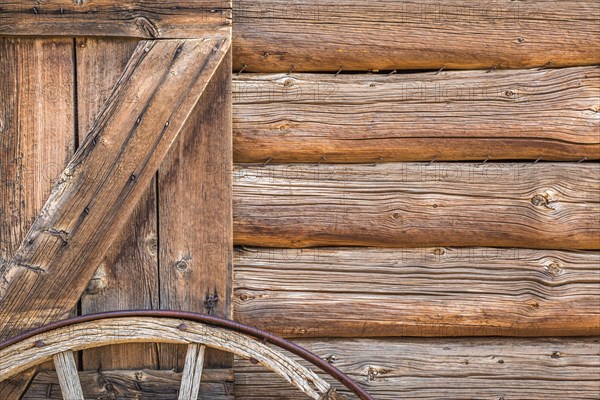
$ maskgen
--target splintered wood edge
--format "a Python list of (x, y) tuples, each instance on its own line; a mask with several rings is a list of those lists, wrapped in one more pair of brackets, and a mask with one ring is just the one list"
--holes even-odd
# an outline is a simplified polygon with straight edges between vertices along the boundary
[(330, 390), (330, 385), (317, 375), (287, 356), (246, 335), (196, 322), (186, 320), (169, 318), (134, 317), (92, 321), (57, 329), (34, 336), (0, 350), (0, 379), (5, 380), (31, 367), (49, 360), (56, 354), (68, 351), (77, 351), (112, 344), (150, 342), (185, 344), (199, 343), (205, 346), (233, 353), (244, 358), (256, 361), (279, 375), (313, 399), (318, 399)]

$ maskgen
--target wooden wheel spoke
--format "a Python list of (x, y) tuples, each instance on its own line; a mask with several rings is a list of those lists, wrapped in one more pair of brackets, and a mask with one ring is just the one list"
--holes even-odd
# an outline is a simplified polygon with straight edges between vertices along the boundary
[(63, 396), (63, 399), (68, 400), (83, 400), (84, 398), (73, 351), (69, 350), (54, 355), (53, 358), (55, 367)]
[(178, 400), (186, 400), (197, 399), (199, 393), (201, 378), (204, 362), (204, 357), (206, 346), (197, 343), (193, 343), (188, 345), (187, 351), (180, 389), (179, 392)]

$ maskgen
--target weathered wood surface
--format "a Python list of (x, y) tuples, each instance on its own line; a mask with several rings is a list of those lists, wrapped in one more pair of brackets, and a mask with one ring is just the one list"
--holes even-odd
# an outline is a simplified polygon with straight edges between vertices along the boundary
[[(172, 371), (156, 370), (107, 370), (102, 372), (88, 371), (79, 373), (85, 399), (110, 399), (117, 395), (121, 399), (152, 400), (172, 400), (176, 398), (181, 383), (181, 374)], [(198, 400), (233, 400), (234, 387), (233, 386), (234, 376), (232, 370), (204, 370)], [(59, 400), (63, 399), (55, 372), (42, 372), (37, 375), (31, 386), (22, 400)]]
[(101, 36), (130, 37), (154, 39), (161, 38), (199, 38), (217, 35), (229, 36), (231, 29), (231, 0), (180, 0), (165, 2), (142, 0), (117, 1), (113, 0), (50, 0), (31, 2), (7, 0), (0, 0), (0, 35), (57, 36)]
[[(450, 339), (405, 339), (301, 340), (299, 344), (326, 358), (360, 384), (377, 400), (418, 399), (465, 399), (469, 398), (488, 399), (597, 399), (600, 388), (598, 373), (600, 366), (600, 340), (596, 338), (549, 339), (545, 338), (519, 339), (472, 338)], [(298, 400), (305, 399), (273, 374), (244, 360), (236, 360), (235, 377), (235, 400)]]
[(234, 158), (236, 162), (324, 162), (352, 163), (388, 161), (475, 160), (512, 160), (517, 159), (574, 161), (600, 159), (600, 67), (589, 67), (543, 70), (477, 71), (382, 75), (377, 74), (338, 75), (328, 74), (243, 74), (234, 76)]
[[(159, 305), (157, 241), (158, 233), (156, 207), (156, 182), (154, 178), (119, 235), (100, 263), (96, 272), (81, 299), (81, 314), (88, 314), (114, 310), (143, 309), (157, 309)], [(79, 138), (81, 143), (92, 127), (94, 121), (137, 46), (137, 40), (115, 39), (78, 38), (76, 42)], [(100, 367), (106, 370), (144, 368), (159, 368), (159, 363), (155, 344), (133, 344), (132, 345), (110, 346), (86, 350), (82, 354), (83, 368), (96, 371)]]
[(304, 164), (264, 165), (238, 164), (234, 174), (234, 242), (238, 244), (272, 247), (344, 246), (405, 247), (451, 246), (466, 247), (488, 246), (493, 247), (519, 247), (545, 249), (598, 249), (600, 245), (600, 165), (595, 163), (386, 163), (380, 164), (308, 165)]
[[(0, 127), (0, 270), (13, 257), (51, 191), (52, 186), (74, 152), (75, 137), (74, 90), (73, 40), (69, 39), (34, 39), (0, 38)], [(4, 400), (18, 399), (28, 379), (35, 371), (29, 371), (11, 381), (0, 383), (0, 398)]]
[(241, 248), (235, 252), (235, 320), (287, 337), (448, 336), (551, 336), (600, 335), (600, 252), (571, 252), (523, 249), (473, 248), (437, 248), (374, 249), (334, 248), (300, 249), (275, 249)]
[(202, 376), (206, 346), (193, 343), (187, 346), (187, 351), (184, 368), (182, 373), (181, 384), (178, 395), (178, 399), (181, 400), (194, 399), (198, 397)]
[(280, 350), (271, 348), (261, 341), (237, 332), (193, 321), (171, 318), (130, 317), (128, 318), (112, 318), (81, 323), (56, 329), (35, 335), (0, 349), (0, 379), (7, 379), (50, 358), (54, 355), (69, 350), (76, 351), (111, 344), (150, 342), (185, 344), (198, 343), (229, 352), (242, 357), (253, 360), (282, 376), (285, 380), (312, 399), (318, 399), (330, 389), (330, 385), (310, 369), (301, 365)]
[(63, 317), (74, 307), (100, 262), (103, 255), (116, 236), (148, 186), (160, 164), (229, 48), (229, 39), (203, 39), (141, 42), (91, 132), (66, 168), (41, 213), (16, 254), (0, 271), (0, 306), (3, 312), (0, 316), (0, 337), (4, 338), (26, 329)]
[(269, 72), (287, 72), (295, 67), (295, 71), (337, 71), (342, 68), (347, 71), (410, 69), (446, 69), (523, 68), (550, 64), (555, 67), (599, 64), (600, 60), (596, 45), (600, 36), (600, 10), (595, 0), (543, 1), (517, 2), (505, 0), (484, 3), (476, 0), (427, 1), (391, 0), (368, 2), (357, 0), (311, 0), (290, 2), (286, 0), (236, 0), (234, 4), (234, 67), (237, 71), (247, 65), (246, 71)]
[(72, 351), (64, 351), (66, 352), (59, 353), (53, 356), (53, 358), (57, 376), (63, 397), (68, 400), (83, 400), (84, 398), (83, 392), (79, 378), (76, 362)]
[[(232, 271), (232, 185), (231, 68), (230, 54), (227, 54), (207, 87), (202, 100), (194, 110), (175, 144), (160, 168), (158, 176), (159, 256), (160, 308), (205, 313), (231, 319), (233, 282)], [(159, 351), (161, 368), (182, 369), (186, 351), (185, 346), (161, 345)], [(208, 349), (205, 368), (233, 367), (233, 356)]]

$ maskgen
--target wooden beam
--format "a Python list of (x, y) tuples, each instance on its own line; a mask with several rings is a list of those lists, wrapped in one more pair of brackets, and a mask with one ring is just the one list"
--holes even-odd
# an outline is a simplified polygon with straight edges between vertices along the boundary
[(582, 67), (545, 70), (482, 71), (400, 74), (353, 74), (336, 76), (321, 74), (248, 74), (234, 75), (234, 161), (239, 162), (321, 162), (350, 163), (392, 161), (439, 161), (540, 159), (565, 161), (594, 160), (600, 158), (600, 142), (598, 119), (600, 83), (600, 67)]
[[(233, 228), (231, 204), (232, 200), (231, 68), (230, 54), (228, 53), (215, 73), (215, 77), (208, 85), (202, 102), (198, 104), (176, 143), (161, 166), (158, 175), (159, 256), (160, 309), (192, 311), (232, 319), (233, 306), (231, 300), (233, 288), (232, 266)], [(182, 370), (186, 352), (186, 346), (161, 345), (159, 351), (160, 367)], [(206, 368), (227, 368), (233, 366), (233, 355), (207, 349)]]
[(541, 249), (600, 249), (600, 166), (596, 163), (419, 163), (386, 163), (380, 164), (308, 165), (304, 164), (264, 165), (238, 165), (234, 173), (234, 239), (236, 244), (270, 247), (347, 246), (403, 247), (457, 246), (523, 247)]
[(235, 320), (287, 337), (458, 336), (569, 336), (600, 335), (600, 309), (597, 295), (600, 291), (600, 252), (570, 252), (547, 250), (483, 248), (435, 248), (374, 249), (338, 248), (296, 249), (273, 249), (245, 248), (236, 250), (235, 267)]
[(45, 206), (15, 256), (1, 269), (0, 298), (0, 337), (5, 338), (27, 329), (64, 317), (74, 306), (88, 283), (101, 259), (136, 205), (229, 48), (229, 39), (201, 39), (197, 40), (169, 40), (140, 43), (93, 128), (61, 176)]
[[(73, 154), (75, 142), (75, 128), (73, 43), (72, 39), (0, 38), (0, 117), (0, 225), (0, 270), (13, 257), (35, 218), (40, 211), (51, 191), (53, 184)], [(7, 400), (19, 399), (28, 377), (23, 374), (15, 379), (0, 383), (0, 399)], [(31, 376), (36, 371), (28, 371)]]
[[(173, 400), (177, 395), (182, 374), (172, 371), (143, 369), (145, 370), (111, 370), (78, 372), (85, 398), (101, 399), (116, 396), (123, 398), (135, 398), (141, 400)], [(234, 400), (234, 389), (233, 385), (234, 375), (232, 370), (208, 370), (203, 371), (198, 400)], [(63, 400), (55, 371), (49, 371), (38, 374), (22, 400)]]
[(143, 0), (127, 0), (123, 1), (107, 0), (48, 0), (41, 2), (27, 2), (8, 0), (0, 0), (0, 35), (55, 36), (98, 36), (129, 37), (153, 39), (180, 38), (199, 38), (218, 35), (225, 37), (230, 36), (231, 26), (231, 0), (179, 0), (166, 3)]
[[(100, 263), (96, 272), (81, 299), (81, 314), (88, 314), (114, 310), (151, 309), (159, 309), (158, 266), (158, 237), (156, 179), (154, 177), (117, 238)], [(79, 136), (82, 143), (85, 139), (102, 107), (122, 73), (137, 45), (138, 41), (133, 39), (95, 38), (77, 38), (76, 43)], [(82, 365), (84, 369), (97, 371), (99, 367), (105, 370), (119, 369), (160, 368), (155, 345), (151, 344), (131, 344), (133, 345), (111, 346), (86, 350), (82, 355)]]
[[(476, 338), (445, 338), (427, 339), (409, 338), (385, 339), (314, 339), (297, 341), (301, 345), (327, 359), (361, 385), (377, 400), (420, 399), (464, 399), (468, 398), (505, 399), (524, 398), (538, 400), (554, 398), (585, 399), (595, 399), (600, 391), (598, 372), (600, 365), (600, 338), (571, 338), (555, 339), (543, 338), (521, 339)], [(235, 372), (236, 400), (300, 400), (304, 398), (284, 381), (261, 367), (237, 358)], [(349, 394), (340, 388), (341, 394)]]
[(600, 64), (600, 54), (594, 44), (600, 39), (600, 10), (595, 0), (585, 0), (518, 2), (509, 1), (483, 2), (476, 0), (452, 1), (439, 0), (429, 1), (389, 0), (366, 2), (359, 0), (305, 0), (291, 3), (287, 0), (234, 0), (234, 68), (239, 71), (245, 64), (247, 72), (330, 71), (391, 70), (398, 69), (460, 69), (523, 68), (545, 66), (559, 67)]
[(71, 400), (84, 400), (84, 397), (75, 361), (74, 354), (72, 351), (67, 351), (60, 353), (53, 356), (54, 364), (61, 389), (64, 399)]

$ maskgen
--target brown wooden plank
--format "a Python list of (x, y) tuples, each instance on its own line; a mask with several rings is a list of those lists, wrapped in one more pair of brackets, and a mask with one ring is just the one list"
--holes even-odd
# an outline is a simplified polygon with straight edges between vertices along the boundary
[[(81, 314), (87, 314), (115, 310), (140, 309), (155, 309), (159, 307), (157, 246), (156, 181), (153, 179), (125, 226), (102, 260), (94, 277), (81, 299)], [(79, 134), (81, 142), (90, 130), (96, 117), (125, 67), (137, 44), (137, 40), (81, 38), (77, 40), (77, 66)], [(111, 346), (86, 350), (82, 355), (83, 368), (88, 370), (109, 369), (159, 368), (157, 356), (154, 344), (134, 344), (119, 346)]]
[[(73, 43), (72, 39), (32, 39), (0, 38), (0, 127), (0, 270), (14, 255), (49, 194), (54, 183), (74, 152), (75, 137)], [(0, 398), (7, 400), (19, 398), (26, 385), (29, 376), (24, 375), (0, 384)], [(33, 370), (26, 374), (34, 374)]]
[[(159, 225), (160, 301), (161, 309), (185, 310), (211, 314), (227, 318), (232, 318), (232, 213), (231, 208), (232, 188), (231, 87), (231, 70), (230, 57), (228, 54), (207, 88), (206, 96), (194, 111), (179, 139), (160, 169), (158, 186), (159, 204)], [(186, 346), (161, 345), (160, 355), (161, 367), (182, 370), (186, 352)], [(208, 349), (205, 364), (208, 368), (231, 367), (233, 362), (232, 355)]]
[(523, 249), (473, 248), (437, 248), (374, 249), (335, 248), (299, 249), (271, 249), (245, 248), (236, 250), (235, 265), (235, 320), (287, 337), (450, 336), (553, 336), (600, 335), (600, 253)]
[(263, 165), (241, 164), (236, 167), (234, 181), (234, 243), (268, 247), (350, 246), (397, 247), (432, 247), (436, 246), (461, 247), (519, 247), (543, 249), (600, 249), (600, 165), (595, 163), (386, 163), (375, 164), (309, 165), (303, 164)]
[(550, 64), (555, 67), (599, 64), (600, 56), (595, 45), (600, 37), (600, 10), (595, 0), (542, 1), (520, 2), (505, 0), (490, 2), (474, 0), (429, 1), (387, 0), (368, 2), (357, 0), (311, 0), (290, 2), (286, 0), (234, 0), (234, 67), (237, 71), (247, 65), (246, 71), (264, 72), (313, 71), (337, 71), (342, 68), (347, 71), (410, 69), (452, 69), (523, 68)]
[[(377, 400), (420, 399), (465, 399), (469, 398), (492, 399), (597, 399), (600, 388), (598, 373), (600, 366), (600, 338), (546, 338), (514, 339), (480, 338), (398, 339), (301, 340), (299, 344), (326, 358), (360, 384)], [(276, 375), (247, 361), (236, 359), (235, 377), (235, 400), (297, 400), (304, 399), (301, 394)]]
[(230, 46), (228, 39), (203, 39), (199, 40), (170, 40), (140, 43), (94, 127), (61, 176), (44, 208), (14, 257), (1, 271), (0, 297), (2, 312), (0, 316), (0, 337), (4, 338), (18, 332), (65, 316), (74, 306), (88, 283), (106, 250), (115, 238), (151, 181), (156, 171)]
[(516, 159), (573, 161), (600, 159), (600, 140), (598, 119), (600, 84), (600, 70), (597, 66), (546, 70), (472, 71), (457, 71), (436, 73), (335, 75), (329, 74), (243, 74), (234, 76), (234, 161), (239, 162), (323, 162), (352, 163), (386, 161), (477, 160), (512, 160)]
[[(91, 371), (79, 372), (85, 397), (92, 399), (102, 399), (118, 398), (123, 399), (156, 400), (172, 400), (176, 398), (182, 374), (171, 371), (155, 370), (111, 370), (102, 372)], [(232, 370), (203, 370), (200, 393), (197, 399), (202, 400), (233, 400), (233, 384), (234, 378)], [(31, 386), (22, 400), (62, 400), (62, 396), (55, 372), (42, 372), (37, 375)]]
[(231, 28), (231, 0), (179, 0), (166, 3), (146, 0), (128, 0), (124, 1), (106, 0), (46, 0), (42, 2), (28, 2), (8, 0), (0, 0), (0, 35), (57, 36), (105, 36), (147, 38), (151, 39), (162, 38), (199, 38), (217, 35), (229, 36)]

